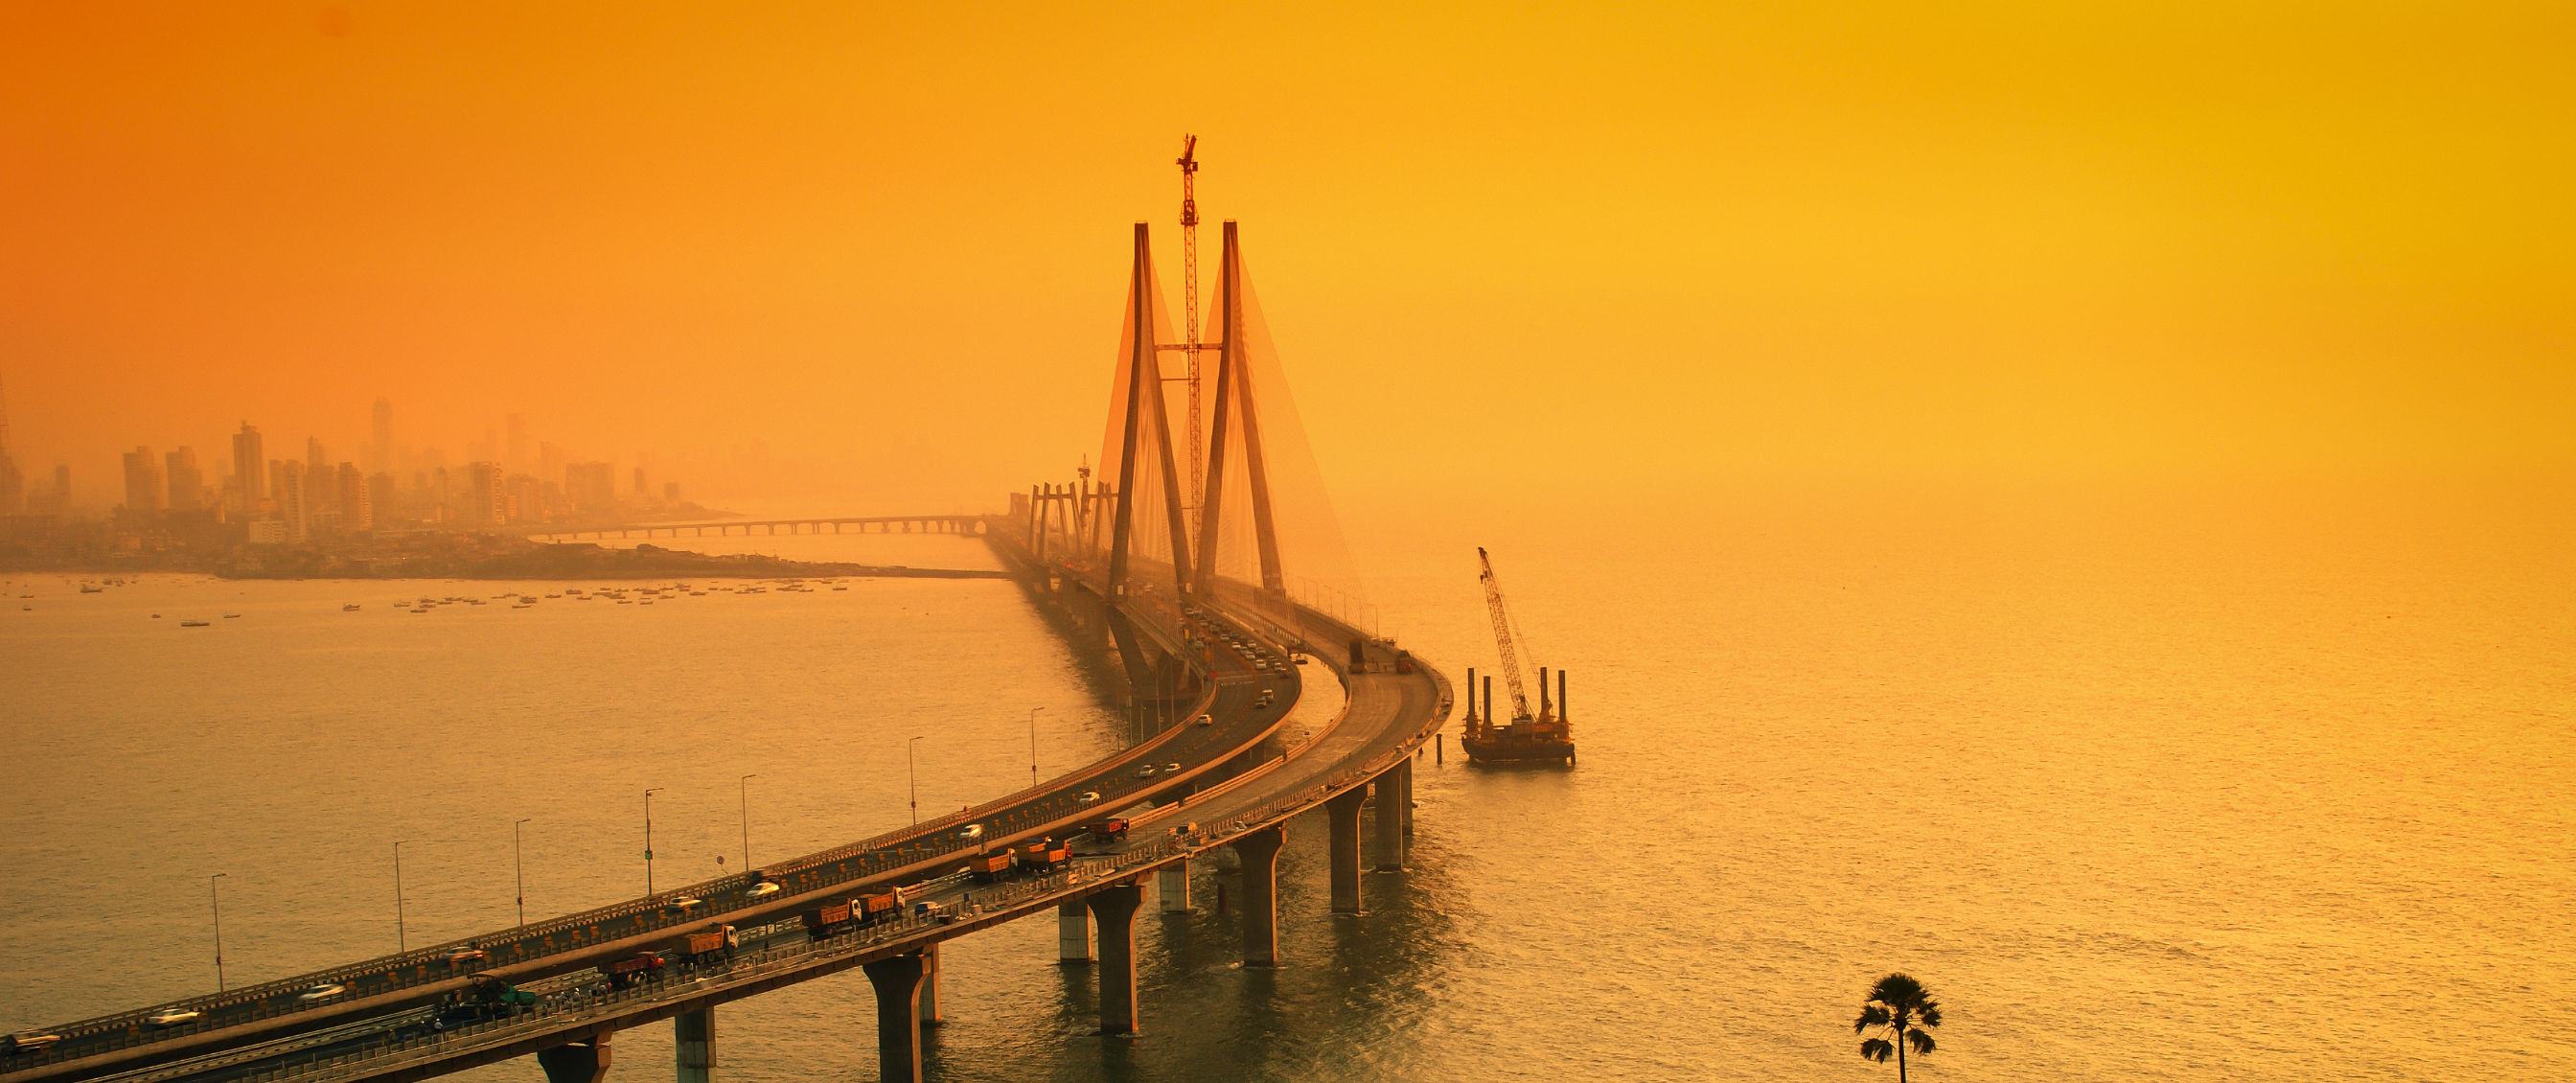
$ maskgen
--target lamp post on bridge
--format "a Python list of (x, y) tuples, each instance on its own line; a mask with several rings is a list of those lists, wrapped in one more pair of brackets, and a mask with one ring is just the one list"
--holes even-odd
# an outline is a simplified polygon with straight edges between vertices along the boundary
[(514, 844), (514, 880), (519, 927), (524, 928), (524, 874), (521, 841), (521, 826), (528, 822), (532, 822), (532, 818), (522, 818), (513, 824)]
[(747, 780), (758, 775), (754, 773), (741, 776), (738, 781), (741, 791), (742, 825), (745, 860), (744, 868), (747, 872), (753, 868), (748, 840)]
[(907, 769), (910, 794), (910, 805), (912, 822), (917, 825), (918, 815), (917, 772), (915, 766), (914, 748), (919, 740), (925, 739), (926, 735), (911, 737), (907, 743)]
[(653, 893), (652, 865), (653, 857), (651, 843), (650, 796), (656, 792), (660, 792), (663, 788), (656, 787), (645, 790), (643, 795), (645, 840), (644, 859), (646, 867), (648, 888), (646, 896), (650, 897)]
[(1039, 776), (1036, 721), (1036, 715), (1044, 711), (1043, 707), (1031, 708), (1030, 715), (1030, 731), (1032, 783), (1033, 788), (1039, 784)]
[(219, 872), (210, 876), (210, 899), (213, 909), (215, 951), (215, 966), (217, 970), (219, 993), (223, 992), (225, 987), (220, 935), (220, 905), (218, 887), (215, 881), (225, 877), (229, 874)]
[(394, 876), (397, 898), (398, 954), (407, 952), (407, 933), (405, 927), (399, 849), (405, 839), (393, 842)]

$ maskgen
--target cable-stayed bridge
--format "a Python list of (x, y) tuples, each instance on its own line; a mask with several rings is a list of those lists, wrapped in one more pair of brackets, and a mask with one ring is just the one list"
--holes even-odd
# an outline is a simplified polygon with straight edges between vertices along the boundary
[[(1136, 226), (1131, 291), (1097, 477), (1035, 487), (1001, 517), (876, 516), (983, 536), (1063, 634), (1116, 659), (1127, 703), (1166, 723), (1112, 758), (957, 813), (818, 853), (598, 909), (268, 983), (22, 1032), (0, 1063), (0, 1083), (106, 1080), (412, 1080), (527, 1056), (552, 1080), (607, 1079), (617, 1032), (671, 1019), (680, 1080), (714, 1079), (718, 1005), (857, 968), (866, 976), (877, 1010), (876, 1051), (886, 1080), (920, 1079), (920, 1028), (937, 1021), (939, 944), (1006, 922), (1054, 915), (1063, 958), (1093, 962), (1103, 1034), (1136, 1033), (1152, 1008), (1138, 999), (1135, 924), (1150, 897), (1163, 912), (1189, 909), (1187, 863), (1228, 847), (1242, 862), (1241, 943), (1246, 966), (1278, 965), (1276, 860), (1288, 818), (1320, 809), (1328, 819), (1333, 909), (1358, 912), (1364, 847), (1359, 832), (1363, 802), (1376, 800), (1375, 866), (1401, 868), (1411, 827), (1411, 766), (1450, 712), (1451, 689), (1441, 674), (1292, 592), (1293, 584), (1347, 575), (1336, 532), (1244, 274), (1235, 224), (1226, 223), (1216, 343), (1167, 343), (1144, 225)], [(1204, 448), (1176, 442), (1161, 360), (1174, 346), (1218, 354), (1213, 425)], [(1311, 736), (1287, 745), (1278, 733), (1305, 680), (1328, 672), (1347, 689), (1344, 710)], [(1129, 821), (1123, 834), (1082, 830), (1112, 815)], [(658, 953), (659, 967), (632, 970), (644, 952)]]

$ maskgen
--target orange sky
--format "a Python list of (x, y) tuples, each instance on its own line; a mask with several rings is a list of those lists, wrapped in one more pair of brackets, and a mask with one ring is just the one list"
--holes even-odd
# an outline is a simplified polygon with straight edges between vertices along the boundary
[(1710, 480), (2336, 471), (2576, 464), (2574, 17), (2568, 5), (2027, 7), (1474, 5), (1434, 8), (992, 6), (372, 4), (224, 5), (12, 4), (0, 21), (0, 371), (23, 465), (74, 464), (86, 502), (114, 503), (116, 448), (189, 444), (213, 458), (238, 420), (260, 425), (274, 455), (313, 434), (354, 460), (376, 395), (396, 401), (404, 443), (463, 448), (511, 410), (585, 458), (654, 454), (699, 495), (755, 495), (736, 463), (756, 440), (782, 465), (772, 487), (821, 491), (855, 511), (985, 506), (1096, 447), (1123, 295), (1129, 223), (1151, 219), (1177, 312), (1176, 143), (1201, 134), (1203, 212), (1243, 220), (1247, 258), (1336, 494), (1365, 510), (1427, 481), (1451, 500), (1568, 484), (1610, 493)]

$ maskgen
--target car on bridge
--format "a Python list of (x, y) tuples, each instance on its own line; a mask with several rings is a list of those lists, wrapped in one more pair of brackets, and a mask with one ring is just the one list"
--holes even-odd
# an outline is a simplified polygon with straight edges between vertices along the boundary
[(335, 983), (324, 983), (310, 987), (298, 995), (297, 1000), (305, 1002), (317, 1002), (339, 996), (347, 991), (346, 985)]
[(467, 963), (485, 961), (488, 957), (488, 952), (472, 946), (463, 946), (448, 952), (442, 957), (451, 967), (460, 966)]
[(6, 1052), (11, 1055), (37, 1052), (51, 1047), (63, 1041), (60, 1035), (34, 1030), (13, 1033), (6, 1040)]
[(180, 1008), (173, 1008), (150, 1014), (145, 1021), (150, 1025), (163, 1028), (181, 1025), (202, 1018), (202, 1012), (194, 1009)]

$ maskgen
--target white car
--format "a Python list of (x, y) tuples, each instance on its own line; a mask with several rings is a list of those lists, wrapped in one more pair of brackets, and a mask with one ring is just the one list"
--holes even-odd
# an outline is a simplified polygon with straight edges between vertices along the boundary
[(695, 897), (682, 896), (671, 900), (668, 904), (671, 908), (686, 910), (702, 905), (702, 900)]
[(1096, 792), (1086, 791), (1079, 795), (1077, 799), (1078, 804), (1085, 805), (1090, 805), (1096, 803), (1100, 800), (1100, 795)]
[(146, 1022), (155, 1027), (171, 1027), (194, 1021), (202, 1017), (202, 1012), (194, 1009), (174, 1008), (160, 1011), (146, 1017)]
[(763, 881), (751, 886), (747, 893), (750, 898), (762, 898), (776, 893), (782, 890), (781, 886), (777, 883), (772, 881)]
[(1211, 726), (1213, 723), (1212, 717), (1208, 714), (1203, 714), (1196, 716), (1193, 724), (1197, 726)]
[(970, 842), (980, 841), (984, 834), (984, 826), (980, 824), (969, 824), (959, 832), (959, 837), (964, 840)]
[(347, 991), (345, 984), (325, 983), (310, 988), (300, 994), (297, 999), (304, 1002), (317, 1002), (339, 996)]

